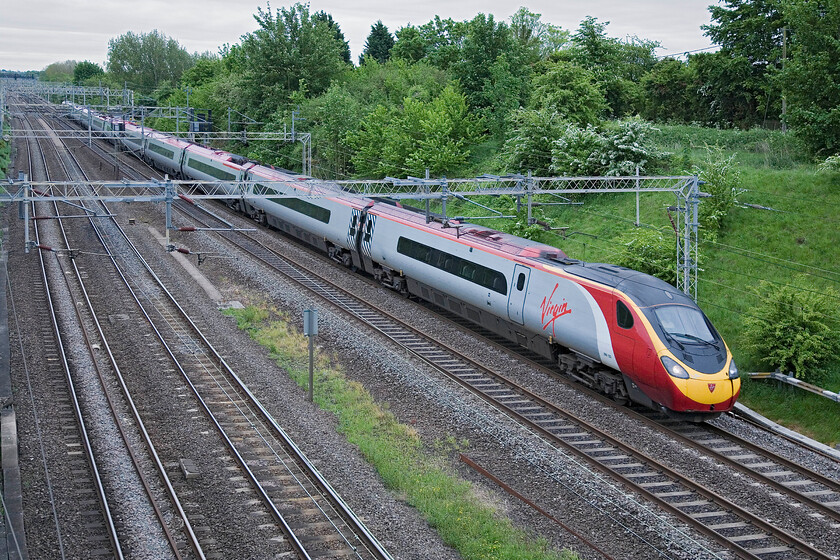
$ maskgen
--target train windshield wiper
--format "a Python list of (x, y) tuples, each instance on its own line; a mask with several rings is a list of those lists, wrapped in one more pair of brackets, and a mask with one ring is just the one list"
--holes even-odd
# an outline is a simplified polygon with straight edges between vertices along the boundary
[(668, 339), (676, 344), (680, 349), (684, 351), (685, 350), (685, 346), (673, 337), (667, 330), (663, 330), (663, 331)]
[(715, 341), (710, 341), (696, 336), (691, 334), (685, 333), (670, 333), (674, 336), (681, 337), (701, 343), (705, 344), (710, 345), (719, 350), (720, 349), (718, 345)]

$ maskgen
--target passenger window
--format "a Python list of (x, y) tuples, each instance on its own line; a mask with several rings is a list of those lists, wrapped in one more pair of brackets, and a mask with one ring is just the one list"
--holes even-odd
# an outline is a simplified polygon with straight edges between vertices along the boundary
[(525, 285), (526, 277), (524, 273), (520, 273), (518, 277), (516, 287), (518, 291), (522, 291)]
[(624, 329), (629, 329), (633, 327), (634, 320), (632, 314), (626, 305), (622, 301), (618, 301), (617, 304), (616, 314), (617, 322), (618, 326)]

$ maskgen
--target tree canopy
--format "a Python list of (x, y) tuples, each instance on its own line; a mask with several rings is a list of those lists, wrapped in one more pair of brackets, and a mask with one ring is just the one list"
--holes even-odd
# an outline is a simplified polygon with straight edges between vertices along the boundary
[(390, 57), (392, 48), (394, 47), (395, 41), (393, 37), (386, 26), (379, 20), (375, 25), (371, 26), (371, 31), (367, 38), (364, 49), (360, 58), (360, 64), (364, 63), (368, 56), (380, 63), (386, 62)]
[(239, 79), (247, 110), (254, 112), (256, 118), (266, 120), (280, 107), (287, 105), (292, 92), (300, 91), (306, 96), (320, 95), (328, 89), (331, 81), (345, 69), (344, 54), (345, 46), (324, 16), (311, 16), (307, 5), (298, 3), (289, 8), (278, 9), (273, 12), (268, 8), (259, 8), (255, 17), (260, 28), (244, 36), (241, 45), (233, 47), (227, 55), (229, 67)]
[(780, 84), (789, 104), (789, 111), (785, 118), (814, 154), (822, 156), (837, 154), (840, 149), (840, 30), (840, 0), (817, 2), (802, 0), (790, 0), (784, 4), (784, 14), (792, 29), (790, 58), (779, 73), (776, 81)]
[[(447, 174), (468, 168), (474, 161), (491, 162), (489, 172), (532, 170), (543, 174), (571, 170), (613, 174), (657, 161), (657, 153), (627, 153), (624, 144), (650, 135), (638, 117), (657, 122), (693, 123), (722, 128), (778, 127), (783, 120), (815, 156), (823, 157), (840, 151), (840, 49), (838, 39), (840, 0), (724, 0), (710, 7), (711, 23), (701, 28), (721, 50), (663, 59), (656, 58), (658, 43), (637, 37), (616, 38), (609, 35), (609, 22), (586, 16), (575, 29), (561, 29), (523, 6), (506, 21), (482, 12), (463, 22), (437, 15), (426, 23), (408, 24), (391, 33), (381, 20), (373, 22), (357, 67), (351, 60), (349, 45), (333, 16), (323, 11), (311, 13), (308, 4), (298, 3), (275, 10), (269, 4), (254, 13), (255, 28), (235, 44), (220, 47), (218, 54), (190, 55), (176, 41), (156, 31), (146, 34), (129, 33), (111, 40), (106, 74), (90, 61), (56, 63), (43, 70), (41, 78), (129, 86), (154, 95), (156, 104), (191, 105), (211, 111), (217, 122), (230, 111), (247, 116), (234, 129), (245, 124), (283, 131), (294, 112), (312, 134), (314, 172), (329, 176), (423, 173), (428, 168)], [(259, 143), (234, 147), (271, 163), (290, 165), (301, 160), (298, 146)], [(782, 115), (782, 98), (787, 102), (787, 113)], [(587, 150), (601, 155), (582, 158)]]
[(109, 41), (107, 70), (118, 82), (127, 81), (129, 86), (144, 92), (150, 92), (165, 82), (177, 84), (183, 72), (193, 65), (195, 59), (176, 40), (165, 35), (154, 29), (153, 32), (137, 34), (130, 31), (123, 35)]
[(90, 79), (104, 74), (104, 70), (99, 65), (89, 61), (84, 61), (75, 65), (73, 72), (73, 84), (83, 84)]

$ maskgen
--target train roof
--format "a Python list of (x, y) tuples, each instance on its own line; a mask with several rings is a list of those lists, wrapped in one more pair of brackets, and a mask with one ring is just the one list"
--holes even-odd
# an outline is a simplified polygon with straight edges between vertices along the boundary
[(647, 274), (620, 266), (602, 263), (590, 263), (579, 261), (562, 266), (564, 270), (569, 273), (616, 289), (628, 295), (639, 305), (643, 307), (673, 303), (695, 306), (694, 301), (684, 293), (665, 281)]
[(381, 203), (376, 205), (375, 211), (380, 214), (387, 215), (412, 223), (418, 227), (432, 230), (461, 240), (472, 245), (497, 251), (524, 258), (538, 259), (543, 258), (561, 261), (567, 258), (566, 254), (559, 248), (522, 238), (472, 223), (455, 220), (442, 221), (437, 217), (432, 221), (427, 223), (426, 213), (413, 208)]

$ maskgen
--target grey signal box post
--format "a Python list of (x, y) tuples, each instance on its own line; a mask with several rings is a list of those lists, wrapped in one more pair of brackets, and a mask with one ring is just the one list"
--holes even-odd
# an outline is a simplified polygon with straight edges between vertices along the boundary
[(309, 383), (308, 398), (309, 402), (313, 402), (313, 383), (314, 385), (313, 364), (314, 338), (318, 332), (317, 309), (304, 310), (304, 323), (303, 327), (304, 335), (308, 337), (309, 359)]

